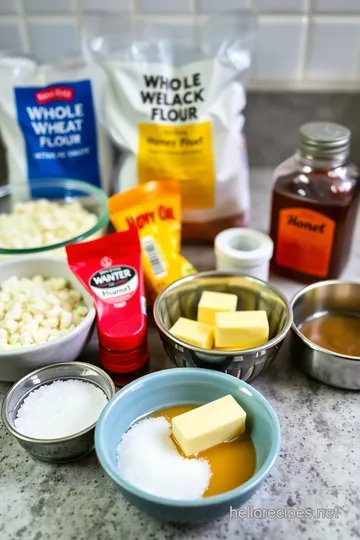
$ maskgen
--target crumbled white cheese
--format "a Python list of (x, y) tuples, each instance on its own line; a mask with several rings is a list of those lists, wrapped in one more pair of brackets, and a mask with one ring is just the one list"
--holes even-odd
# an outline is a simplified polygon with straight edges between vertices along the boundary
[(71, 239), (86, 232), (97, 224), (98, 219), (96, 215), (86, 210), (80, 203), (76, 202), (66, 203), (62, 204), (43, 199), (16, 204), (12, 213), (7, 214), (5, 213), (0, 214), (0, 248), (19, 249), (33, 248), (60, 243)]
[(6, 349), (44, 343), (55, 339), (77, 326), (88, 314), (88, 310), (80, 293), (72, 288), (64, 278), (55, 278), (45, 279), (41, 276), (36, 276), (32, 278), (18, 278), (14, 276), (2, 283), (0, 290), (0, 349)]

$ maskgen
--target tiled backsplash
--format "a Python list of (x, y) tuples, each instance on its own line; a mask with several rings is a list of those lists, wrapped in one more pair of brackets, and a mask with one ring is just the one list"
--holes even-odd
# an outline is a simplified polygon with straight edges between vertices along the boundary
[(253, 63), (251, 87), (270, 89), (325, 89), (330, 88), (357, 89), (360, 82), (360, 0), (0, 0), (0, 49), (21, 50), (34, 53), (46, 62), (78, 48), (82, 12), (94, 9), (115, 10), (119, 12), (140, 12), (147, 15), (162, 14), (171, 17), (185, 17), (193, 13), (203, 14), (247, 7), (251, 7), (258, 12), (258, 27), (257, 48)]

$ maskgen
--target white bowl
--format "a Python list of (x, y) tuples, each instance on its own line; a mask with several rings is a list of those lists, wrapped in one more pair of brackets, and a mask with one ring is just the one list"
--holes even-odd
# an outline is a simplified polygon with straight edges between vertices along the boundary
[(64, 335), (50, 342), (42, 344), (7, 350), (0, 350), (0, 381), (15, 382), (34, 370), (50, 364), (73, 361), (79, 356), (90, 337), (94, 328), (95, 310), (92, 298), (69, 269), (65, 259), (47, 256), (39, 256), (31, 258), (26, 256), (13, 258), (0, 263), (0, 286), (4, 281), (13, 276), (20, 278), (41, 275), (46, 278), (55, 277), (62, 277), (68, 280), (74, 289), (81, 293), (89, 312), (79, 325)]

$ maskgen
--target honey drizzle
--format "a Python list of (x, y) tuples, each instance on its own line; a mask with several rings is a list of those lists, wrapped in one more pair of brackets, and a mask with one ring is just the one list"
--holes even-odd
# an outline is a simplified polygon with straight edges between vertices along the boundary
[[(191, 457), (194, 459), (206, 459), (210, 464), (212, 475), (209, 486), (204, 495), (206, 497), (217, 495), (235, 488), (241, 485), (251, 478), (255, 471), (256, 457), (255, 449), (249, 433), (246, 432), (239, 436)], [(196, 405), (182, 405), (168, 408), (158, 411), (151, 416), (156, 417), (164, 416), (170, 423), (172, 418), (189, 411), (197, 407)], [(181, 455), (185, 457), (180, 447), (175, 438), (171, 434), (171, 437)]]

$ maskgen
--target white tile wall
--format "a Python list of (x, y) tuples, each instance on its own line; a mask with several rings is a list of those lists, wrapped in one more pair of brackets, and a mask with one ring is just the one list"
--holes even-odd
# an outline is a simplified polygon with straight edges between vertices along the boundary
[(335, 19), (329, 19), (315, 18), (310, 25), (309, 32), (309, 43), (308, 56), (305, 69), (305, 74), (309, 79), (334, 80), (332, 79), (355, 80), (359, 77), (360, 27), (360, 21), (357, 17), (342, 19), (338, 17)]
[(104, 11), (112, 11), (117, 13), (124, 12), (129, 12), (133, 11), (134, 7), (134, 0), (83, 0), (82, 7), (84, 11), (98, 10), (100, 9)]
[(0, 15), (6, 14), (7, 15), (12, 14), (16, 14), (18, 10), (18, 4), (17, 0), (0, 0)]
[(24, 3), (25, 12), (30, 15), (41, 15), (45, 13), (50, 14), (66, 14), (74, 12), (75, 8), (75, 0), (25, 0)]
[(359, 0), (314, 0), (314, 13), (349, 13), (360, 14), (360, 4)]
[(191, 0), (179, 0), (175, 1), (169, 0), (138, 0), (138, 6), (140, 11), (146, 13), (190, 13), (192, 9), (192, 4)]
[(0, 50), (14, 51), (18, 52), (23, 49), (24, 45), (21, 35), (19, 25), (15, 22), (4, 22), (0, 16)]
[(149, 16), (160, 14), (183, 19), (195, 13), (204, 14), (249, 7), (258, 12), (258, 35), (250, 83), (253, 87), (269, 89), (308, 89), (336, 88), (341, 89), (360, 89), (360, 0), (0, 0), (0, 49), (32, 52), (45, 61), (51, 61), (70, 51), (76, 50), (79, 46), (79, 30), (82, 12), (89, 10), (113, 10), (119, 12), (139, 12)]
[(31, 52), (39, 58), (46, 62), (54, 60), (59, 60), (63, 54), (76, 52), (78, 49), (76, 25), (75, 21), (66, 21), (34, 20), (30, 20), (28, 24), (29, 42)]
[(228, 10), (249, 8), (250, 1), (246, 0), (195, 0), (195, 10), (200, 13), (214, 13)]
[(261, 13), (301, 13), (305, 12), (307, 4), (307, 0), (253, 0), (253, 5), (252, 7)]
[(305, 28), (306, 21), (304, 17), (297, 17), (289, 18), (284, 25), (283, 18), (267, 18), (260, 15), (258, 23), (257, 49), (254, 55), (253, 68), (252, 73), (254, 78), (266, 80), (298, 80), (301, 74), (300, 66), (301, 54), (301, 49)]

